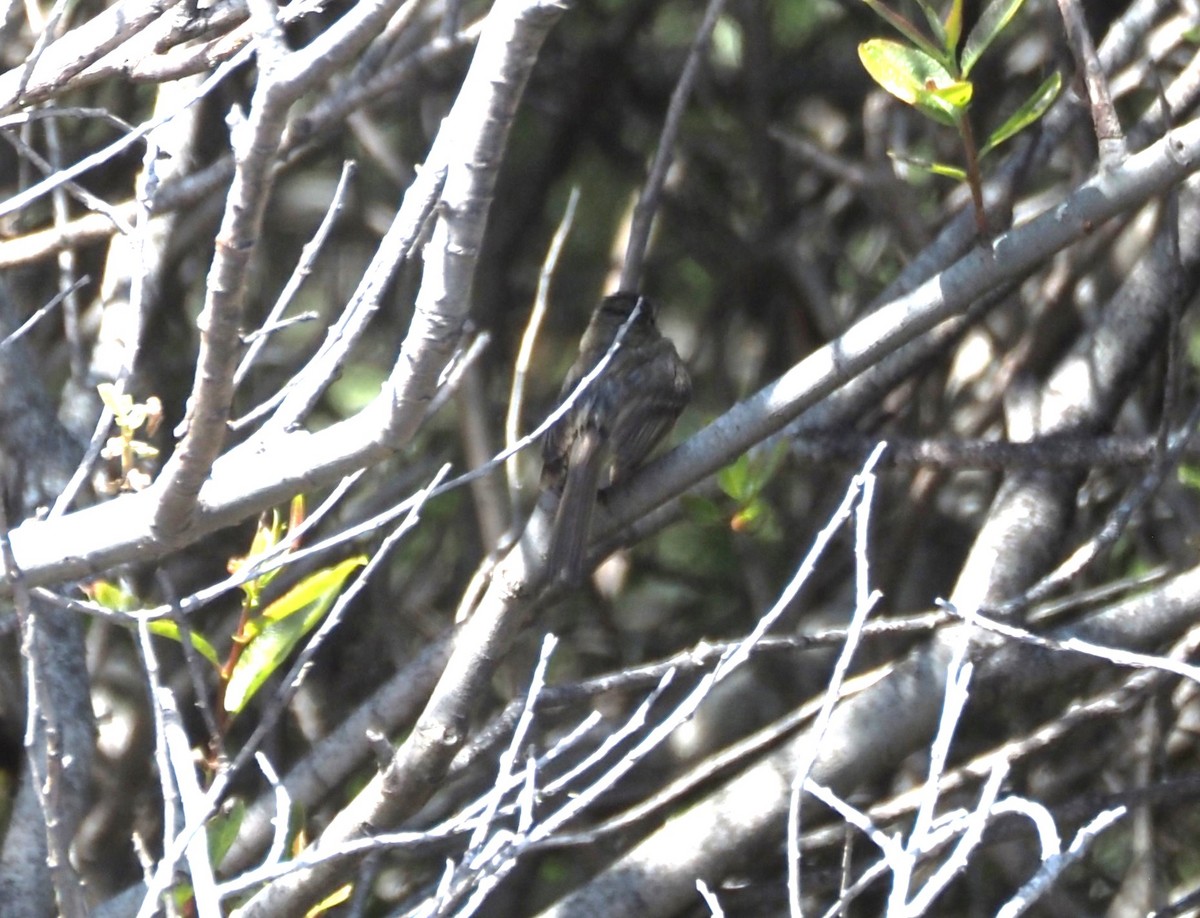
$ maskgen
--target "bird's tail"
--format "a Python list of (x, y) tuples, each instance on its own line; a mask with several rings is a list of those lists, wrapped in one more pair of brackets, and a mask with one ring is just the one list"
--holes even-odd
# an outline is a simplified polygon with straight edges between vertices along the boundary
[(567, 475), (555, 516), (546, 559), (546, 568), (550, 578), (559, 580), (569, 585), (576, 585), (582, 581), (585, 572), (586, 552), (592, 515), (607, 451), (604, 447), (604, 439), (598, 430), (587, 430), (580, 433), (571, 447)]

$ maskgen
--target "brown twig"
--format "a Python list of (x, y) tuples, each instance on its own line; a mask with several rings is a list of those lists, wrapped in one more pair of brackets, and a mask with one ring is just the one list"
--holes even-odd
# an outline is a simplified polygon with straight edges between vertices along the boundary
[(1063, 20), (1068, 41), (1085, 84), (1098, 145), (1101, 162), (1105, 167), (1110, 167), (1123, 161), (1127, 154), (1125, 139), (1118, 117), (1113, 106), (1106, 77), (1078, 0), (1057, 0)]

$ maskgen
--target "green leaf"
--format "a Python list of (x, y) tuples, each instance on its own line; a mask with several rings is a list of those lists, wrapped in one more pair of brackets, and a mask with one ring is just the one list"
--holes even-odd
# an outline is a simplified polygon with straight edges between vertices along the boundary
[(953, 48), (947, 46), (947, 35), (939, 16), (927, 0), (916, 0), (924, 15), (936, 42), (940, 50), (952, 52)]
[(979, 153), (980, 159), (1005, 141), (1039, 119), (1053, 103), (1061, 89), (1061, 75), (1056, 72), (1041, 84), (1035, 92), (998, 128), (990, 136)]
[(961, 168), (943, 163), (934, 162), (894, 152), (888, 151), (889, 157), (910, 167), (927, 173), (962, 181), (967, 180), (967, 173)]
[(100, 605), (115, 612), (128, 612), (139, 607), (138, 599), (134, 594), (115, 584), (104, 580), (98, 580), (86, 585), (85, 591), (92, 599)]
[(231, 847), (239, 832), (247, 811), (244, 801), (239, 798), (234, 800), (231, 806), (226, 810), (213, 816), (206, 826), (210, 861), (215, 867), (219, 866)]
[(963, 14), (963, 5), (962, 0), (953, 0), (948, 10), (943, 28), (946, 38), (946, 48), (949, 53), (953, 53), (957, 46), (961, 37)]
[(740, 504), (757, 497), (776, 473), (787, 452), (787, 443), (780, 442), (770, 451), (757, 450), (753, 452), (741, 454), (735, 462), (718, 472), (717, 482), (719, 486), (725, 494)]
[(973, 97), (973, 84), (969, 81), (957, 81), (947, 85), (930, 89), (929, 92), (941, 99), (960, 112), (964, 111), (969, 105)]
[(194, 887), (187, 880), (182, 880), (174, 885), (171, 889), (170, 895), (177, 912), (184, 914), (188, 914), (193, 911)]
[(235, 714), (240, 712), (263, 684), (290, 654), (302, 638), (317, 625), (329, 610), (347, 577), (356, 569), (366, 563), (366, 556), (359, 555), (317, 572), (306, 578), (265, 609), (261, 615), (248, 622), (244, 634), (247, 643), (230, 676), (225, 695), (225, 711)]
[(358, 555), (347, 559), (334, 566), (317, 571), (294, 586), (283, 596), (271, 603), (262, 613), (262, 618), (275, 621), (290, 617), (312, 603), (326, 601), (335, 597), (349, 574), (366, 563), (368, 558), (364, 555)]
[[(287, 523), (278, 507), (271, 510), (270, 524), (260, 517), (250, 547), (245, 556), (232, 558), (228, 566), (231, 573), (236, 573), (248, 565), (256, 562), (275, 548), (283, 538), (287, 531)], [(260, 602), (262, 593), (283, 568), (276, 568), (267, 571), (241, 584), (241, 589), (245, 597), (245, 607), (249, 610), (256, 610)]]
[[(158, 619), (148, 623), (148, 629), (151, 633), (174, 640), (180, 644), (183, 640), (182, 633), (177, 623), (164, 619)], [(216, 650), (210, 642), (195, 631), (189, 632), (192, 646), (219, 671), (221, 665)]]
[(684, 494), (680, 499), (685, 513), (692, 522), (704, 526), (723, 525), (727, 515), (715, 502), (701, 496)]
[(938, 59), (943, 55), (941, 49), (930, 41), (916, 26), (905, 17), (891, 10), (877, 0), (863, 0), (867, 5), (878, 15), (915, 45), (933, 58)]
[(710, 40), (711, 55), (717, 65), (735, 70), (743, 67), (745, 42), (740, 23), (733, 16), (721, 15), (715, 24)]
[(787, 442), (780, 441), (768, 452), (759, 451), (755, 456), (758, 472), (758, 485), (755, 492), (761, 491), (770, 480), (775, 476), (788, 452)]
[(340, 419), (354, 415), (372, 401), (379, 393), (388, 376), (385, 367), (371, 365), (369, 361), (355, 361), (344, 367), (339, 378), (330, 385), (327, 391), (326, 400), (329, 406)]
[(752, 497), (750, 458), (748, 453), (743, 453), (734, 462), (720, 470), (717, 475), (717, 483), (719, 487), (727, 496), (740, 503)]
[(260, 519), (247, 555), (247, 559), (255, 559), (273, 549), (279, 542), (285, 530), (284, 521), (279, 508), (273, 508), (271, 512), (271, 521), (268, 526)]
[(864, 67), (880, 86), (901, 100), (917, 108), (929, 117), (947, 126), (956, 127), (963, 110), (938, 94), (938, 90), (950, 90), (952, 96), (961, 95), (963, 91), (958, 83), (938, 61), (919, 50), (885, 39), (872, 39), (859, 45), (859, 55)]
[(977, 61), (1023, 5), (1023, 0), (993, 0), (983, 12), (966, 40), (960, 62), (962, 76), (966, 78)]
[(97, 391), (104, 404), (113, 414), (118, 427), (125, 427), (124, 419), (133, 406), (133, 397), (119, 390), (117, 386), (111, 383), (100, 383), (97, 387)]
[(1185, 486), (1195, 490), (1200, 491), (1200, 467), (1189, 464), (1181, 464), (1177, 470), (1177, 477), (1179, 482)]

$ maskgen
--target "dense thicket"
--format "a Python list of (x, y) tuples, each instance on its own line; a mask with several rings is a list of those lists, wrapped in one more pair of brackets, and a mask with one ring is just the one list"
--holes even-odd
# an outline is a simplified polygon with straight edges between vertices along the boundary
[[(346, 914), (624, 915), (825, 913), (843, 898), (849, 914), (1018, 914), (1184, 914), (1197, 881), (1195, 619), (1199, 606), (1195, 301), (1200, 265), (1198, 10), (1187, 0), (1097, 4), (1028, 0), (974, 68), (970, 126), (983, 139), (1056, 70), (1064, 90), (1044, 117), (983, 160), (988, 233), (981, 235), (966, 182), (927, 174), (906, 160), (964, 163), (958, 134), (876, 87), (859, 62), (859, 43), (896, 32), (859, 0), (688, 3), (659, 0), (321, 1), (83, 2), (0, 6), (0, 474), (5, 585), (0, 620), (0, 763), (5, 781), (0, 914), (301, 914), (332, 893)], [(593, 307), (621, 285), (647, 295), (689, 369), (693, 394), (661, 457), (599, 496), (586, 583), (554, 582), (542, 564), (555, 493), (540, 491), (537, 440), (501, 463), (491, 461), (546, 420)], [(262, 592), (260, 610), (339, 564), (356, 593), (316, 609), (293, 643), (259, 639), (237, 564), (299, 493), (311, 518)], [(965, 33), (991, 4), (966, 4)], [(926, 29), (918, 4), (890, 3)]]

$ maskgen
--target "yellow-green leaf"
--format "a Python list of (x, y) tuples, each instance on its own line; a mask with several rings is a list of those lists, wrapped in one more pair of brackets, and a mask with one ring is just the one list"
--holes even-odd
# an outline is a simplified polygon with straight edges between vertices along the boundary
[(963, 0), (952, 0), (943, 27), (947, 51), (952, 53), (956, 49), (960, 39), (963, 19)]
[(910, 167), (931, 174), (950, 178), (960, 181), (965, 181), (967, 177), (965, 170), (948, 164), (930, 161), (897, 153), (893, 151), (888, 151), (889, 157)]
[(294, 614), (312, 603), (330, 601), (335, 598), (345, 580), (356, 569), (366, 564), (368, 558), (364, 555), (358, 555), (346, 559), (334, 566), (320, 570), (302, 580), (281, 597), (270, 604), (263, 612), (263, 617), (270, 620), (281, 620)]
[(265, 553), (277, 545), (284, 531), (284, 525), (281, 513), (278, 508), (274, 508), (271, 513), (271, 521), (269, 525), (265, 525), (260, 519), (250, 548), (247, 557), (255, 558)]
[(1002, 143), (1039, 119), (1055, 101), (1061, 89), (1061, 74), (1055, 72), (1041, 84), (1035, 92), (998, 128), (990, 135), (979, 154), (981, 158), (986, 155)]
[(748, 501), (760, 494), (763, 489), (776, 473), (787, 451), (787, 443), (779, 442), (771, 451), (759, 450), (743, 454), (733, 463), (719, 471), (717, 479), (718, 485), (727, 496), (740, 503)]
[(973, 97), (973, 84), (969, 81), (956, 81), (944, 86), (934, 87), (929, 90), (931, 94), (935, 95), (949, 104), (952, 108), (962, 111), (968, 107)]
[(122, 426), (122, 421), (133, 405), (132, 396), (123, 393), (113, 383), (100, 383), (97, 387), (98, 394), (106, 407), (111, 410), (119, 426)]
[[(245, 556), (232, 558), (228, 565), (229, 573), (236, 573), (248, 564), (256, 561), (268, 553), (278, 545), (288, 530), (279, 508), (273, 508), (269, 524), (260, 518), (250, 548)], [(282, 568), (276, 568), (265, 572), (242, 584), (241, 588), (246, 598), (246, 606), (252, 610), (257, 608), (262, 592), (280, 572)]]
[(305, 918), (317, 918), (337, 906), (349, 901), (353, 887), (347, 883), (313, 906), (305, 914)]
[(748, 499), (752, 496), (750, 464), (749, 454), (743, 453), (732, 463), (719, 470), (717, 477), (718, 487), (729, 497), (736, 501), (740, 502)]
[(1194, 490), (1200, 491), (1200, 467), (1189, 464), (1181, 464), (1177, 470), (1177, 479), (1181, 484)]
[(941, 49), (934, 44), (912, 23), (906, 18), (900, 14), (895, 12), (878, 0), (863, 0), (867, 5), (878, 15), (903, 35), (911, 42), (926, 53), (935, 58), (940, 57)]
[(225, 710), (230, 713), (239, 713), (263, 684), (292, 652), (300, 640), (320, 622), (333, 604), (345, 581), (354, 570), (366, 563), (366, 556), (359, 555), (317, 572), (306, 578), (265, 609), (261, 615), (247, 623), (243, 638), (247, 643), (232, 672), (225, 693)]
[(885, 39), (872, 39), (859, 45), (859, 57), (870, 75), (884, 89), (901, 100), (917, 108), (929, 117), (948, 126), (956, 126), (962, 109), (937, 94), (937, 90), (951, 88), (959, 82), (935, 59), (922, 51)]
[(135, 595), (119, 586), (106, 580), (96, 580), (86, 585), (85, 592), (96, 602), (105, 608), (118, 612), (128, 612), (138, 607), (139, 603)]
[[(158, 619), (148, 623), (148, 629), (151, 633), (174, 640), (181, 643), (183, 639), (181, 631), (175, 622), (164, 619)], [(214, 647), (201, 635), (194, 631), (190, 631), (189, 635), (192, 646), (219, 671), (221, 665)]]

